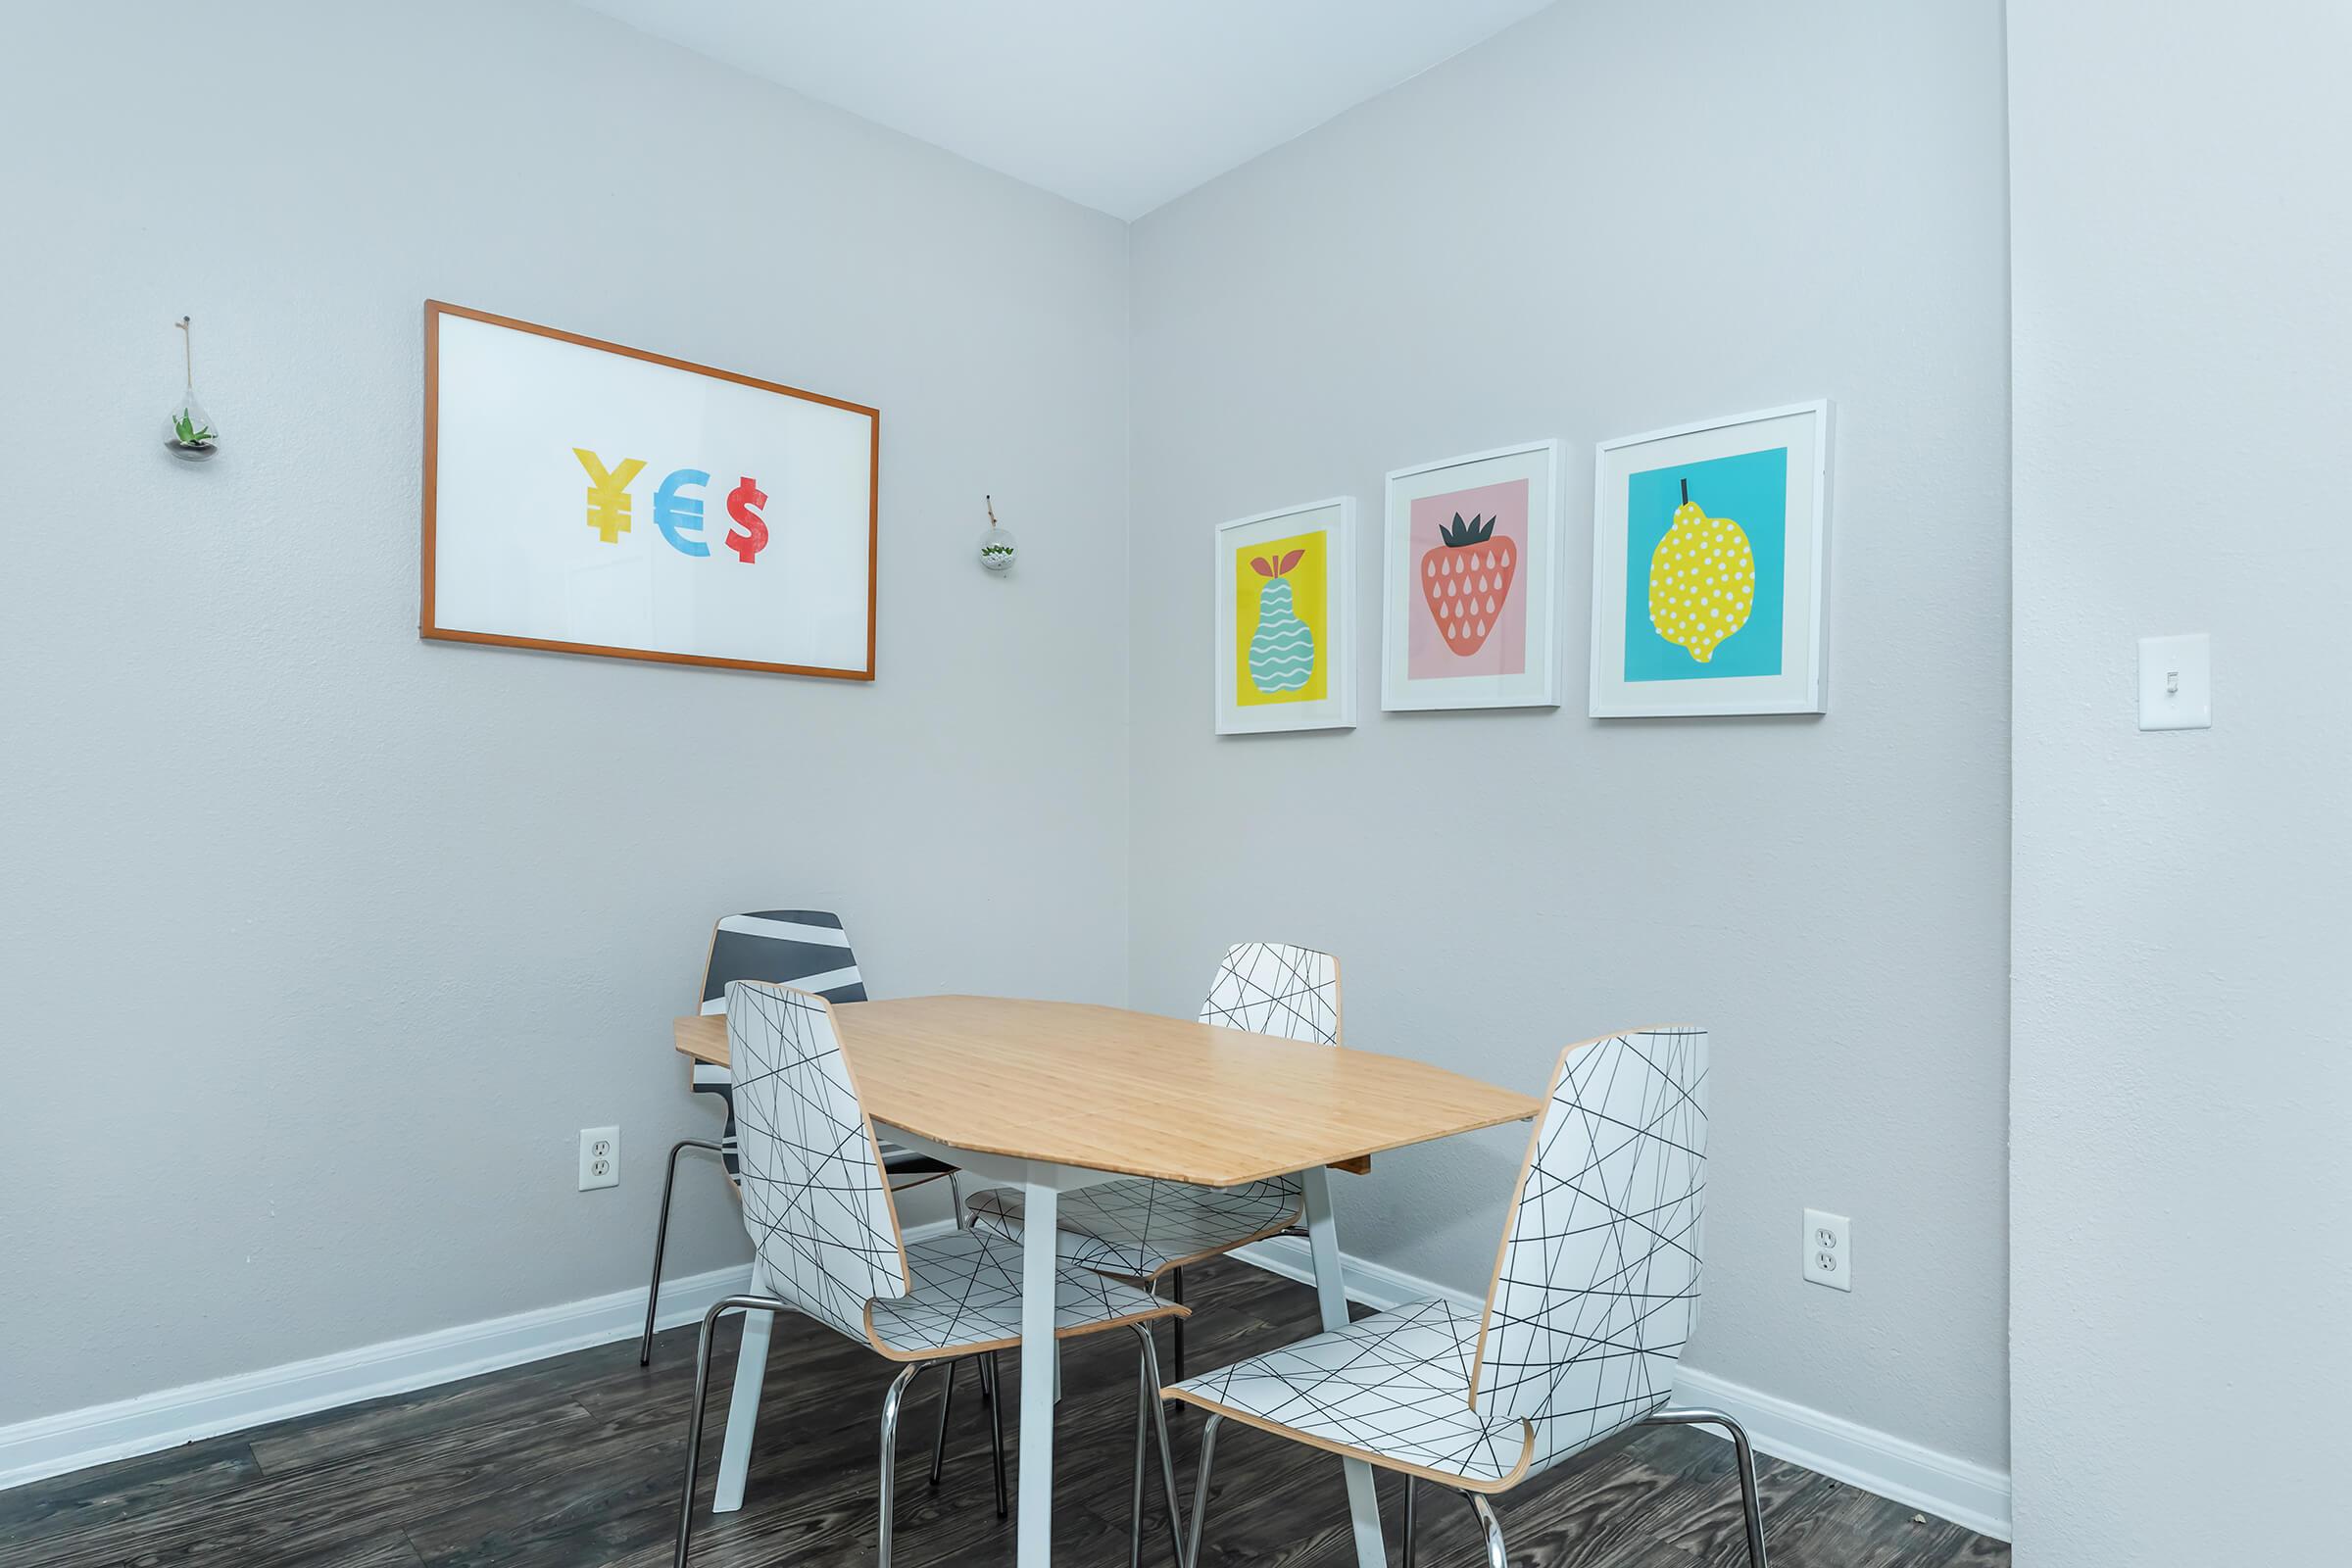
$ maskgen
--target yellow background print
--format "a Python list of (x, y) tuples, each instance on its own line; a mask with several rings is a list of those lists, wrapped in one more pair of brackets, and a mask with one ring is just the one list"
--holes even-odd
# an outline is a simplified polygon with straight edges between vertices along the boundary
[[(1327, 556), (1329, 533), (1324, 529), (1234, 549), (1231, 564), (1235, 602), (1235, 700), (1238, 706), (1249, 707), (1318, 701), (1328, 696), (1328, 664)], [(1253, 684), (1250, 670), (1250, 644), (1258, 628), (1262, 591), (1271, 580), (1251, 568), (1251, 559), (1264, 559), (1272, 565), (1295, 549), (1301, 552), (1299, 561), (1281, 580), (1291, 584), (1293, 612), (1310, 628), (1315, 644), (1314, 665), (1305, 684), (1293, 691), (1264, 693)]]

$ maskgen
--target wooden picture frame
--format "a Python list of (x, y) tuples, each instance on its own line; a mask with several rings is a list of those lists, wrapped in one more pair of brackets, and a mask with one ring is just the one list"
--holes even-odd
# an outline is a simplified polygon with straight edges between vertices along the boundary
[(419, 635), (424, 639), (868, 682), (874, 680), (878, 576), (879, 410), (865, 405), (506, 317), (428, 299), (424, 305), (424, 417)]

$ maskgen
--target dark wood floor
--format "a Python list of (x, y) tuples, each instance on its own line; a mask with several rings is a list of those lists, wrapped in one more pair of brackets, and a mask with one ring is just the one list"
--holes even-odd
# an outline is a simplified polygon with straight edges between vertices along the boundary
[[(214, 1440), (0, 1493), (0, 1566), (80, 1568), (201, 1564), (239, 1568), (650, 1568), (668, 1562), (693, 1360), (692, 1329), (663, 1335), (650, 1371), (637, 1367), (633, 1342)], [(806, 1320), (786, 1318), (775, 1333), (761, 1431), (744, 1511), (718, 1520), (708, 1516), (734, 1333), (723, 1329), (701, 1483), (694, 1561), (699, 1568), (821, 1567), (873, 1561), (878, 1406), (892, 1369), (868, 1350)], [(1746, 1562), (1729, 1444), (1690, 1429), (1650, 1429), (1579, 1457), (1499, 1501), (1513, 1561), (1550, 1568), (1737, 1568)], [(1352, 1563), (1341, 1467), (1325, 1454), (1230, 1425), (1221, 1438), (1201, 1568)], [(1132, 1337), (1119, 1332), (1067, 1350), (1056, 1451), (1056, 1560), (1073, 1565), (1124, 1563), (1136, 1369)], [(1762, 1459), (1769, 1549), (1776, 1568), (1929, 1568), (2009, 1564), (2007, 1546), (1788, 1464)], [(959, 1387), (943, 1486), (924, 1484), (939, 1374), (917, 1380), (902, 1438), (896, 1560), (906, 1568), (1013, 1563), (1013, 1530), (994, 1515), (982, 1406), (968, 1374)], [(1312, 1292), (1237, 1263), (1190, 1270), (1192, 1369), (1201, 1370), (1313, 1331)], [(1421, 1561), (1436, 1568), (1484, 1562), (1466, 1508), (1423, 1488)], [(1189, 1503), (1200, 1420), (1188, 1414), (1175, 1422), (1179, 1483)], [(1153, 1490), (1147, 1562), (1171, 1562)], [(1381, 1477), (1394, 1552), (1401, 1494), (1395, 1477)]]

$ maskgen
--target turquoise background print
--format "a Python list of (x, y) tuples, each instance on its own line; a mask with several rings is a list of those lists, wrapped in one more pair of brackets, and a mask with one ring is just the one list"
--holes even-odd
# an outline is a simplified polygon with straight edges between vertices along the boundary
[[(1627, 682), (1781, 674), (1785, 605), (1788, 448), (1777, 448), (1633, 473), (1628, 480), (1624, 675)], [(1654, 631), (1648, 611), (1648, 577), (1653, 551), (1670, 528), (1687, 478), (1690, 499), (1709, 516), (1736, 520), (1748, 539), (1755, 563), (1756, 590), (1751, 615), (1742, 628), (1718, 646), (1710, 662), (1701, 662)]]

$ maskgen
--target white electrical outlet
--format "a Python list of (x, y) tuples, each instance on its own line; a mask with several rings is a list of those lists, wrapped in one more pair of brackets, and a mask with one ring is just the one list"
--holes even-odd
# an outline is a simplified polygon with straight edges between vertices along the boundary
[(1806, 1208), (1803, 1212), (1802, 1258), (1802, 1279), (1841, 1291), (1850, 1291), (1852, 1270), (1850, 1221), (1847, 1217)]
[(618, 1127), (581, 1129), (579, 1137), (578, 1187), (580, 1191), (616, 1187), (619, 1180), (620, 1140)]

